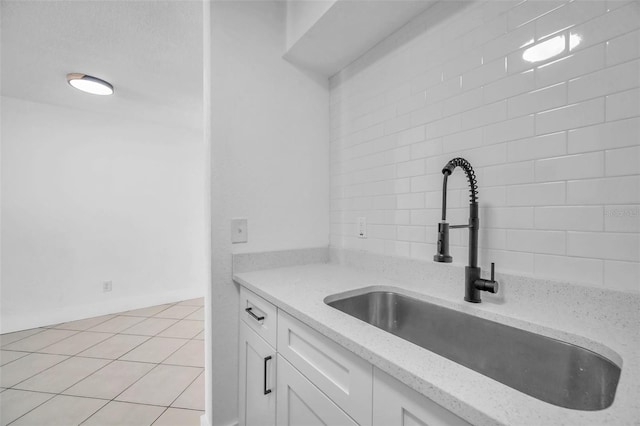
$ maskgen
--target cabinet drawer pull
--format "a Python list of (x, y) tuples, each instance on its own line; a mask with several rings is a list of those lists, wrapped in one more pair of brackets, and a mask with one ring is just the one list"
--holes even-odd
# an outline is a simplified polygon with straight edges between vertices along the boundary
[(266, 317), (262, 316), (258, 316), (252, 311), (253, 307), (249, 307), (244, 310), (257, 321), (261, 321)]
[(268, 361), (272, 359), (272, 356), (268, 356), (264, 358), (264, 385), (263, 387), (264, 391), (264, 395), (266, 395), (272, 392), (272, 390), (271, 389), (267, 389), (267, 365)]

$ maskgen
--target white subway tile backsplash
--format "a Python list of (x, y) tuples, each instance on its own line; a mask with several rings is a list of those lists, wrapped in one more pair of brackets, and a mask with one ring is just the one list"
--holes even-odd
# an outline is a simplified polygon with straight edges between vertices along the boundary
[(603, 260), (597, 259), (591, 259), (563, 256), (536, 254), (534, 260), (535, 264), (534, 271), (535, 275), (539, 277), (562, 281), (579, 282), (594, 285), (601, 285), (603, 282), (603, 274), (604, 264)]
[(512, 97), (508, 101), (508, 117), (516, 117), (547, 110), (559, 107), (567, 104), (567, 92), (566, 83), (561, 83), (547, 87)]
[(405, 177), (421, 175), (425, 173), (425, 160), (419, 159), (397, 164), (397, 177)]
[(536, 207), (535, 212), (535, 228), (543, 230), (569, 230), (592, 231), (603, 231), (603, 207), (599, 206), (557, 206), (555, 207)]
[(553, 254), (558, 254), (562, 255), (566, 253), (566, 236), (564, 231), (551, 231), (529, 230), (506, 230), (507, 249), (510, 250), (534, 253)]
[(561, 205), (565, 203), (566, 195), (565, 182), (553, 182), (549, 183), (544, 183), (521, 185), (511, 185), (506, 187), (506, 200), (508, 205), (517, 206), (530, 206), (553, 205)]
[(622, 7), (603, 14), (583, 24), (574, 27), (573, 32), (581, 36), (582, 41), (578, 48), (586, 47), (605, 42), (634, 30), (640, 28), (640, 3), (633, 1)]
[(402, 241), (415, 242), (426, 242), (426, 231), (424, 226), (398, 226), (397, 228), (398, 240)]
[[(529, 70), (518, 74), (514, 74), (502, 79), (484, 86), (484, 102), (487, 104), (512, 97), (519, 94), (533, 90), (535, 87), (534, 70)], [(510, 67), (510, 63), (508, 63), (508, 68)]]
[(611, 289), (628, 292), (640, 293), (640, 262), (623, 262), (619, 261), (605, 260), (604, 265), (604, 283), (606, 287)]
[(612, 95), (606, 96), (606, 120), (611, 121), (638, 116), (640, 116), (640, 88), (637, 88)]
[(606, 151), (606, 176), (618, 176), (640, 174), (640, 145), (632, 147)]
[(446, 136), (442, 138), (442, 148), (444, 153), (448, 153), (481, 146), (483, 141), (481, 128), (477, 128), (468, 131)]
[(606, 3), (603, 1), (580, 1), (569, 3), (536, 20), (536, 38), (540, 39), (556, 33), (565, 29), (574, 27), (606, 12)]
[(607, 41), (606, 46), (606, 65), (610, 66), (622, 63), (640, 57), (640, 31), (637, 30)]
[[(435, 251), (436, 225), (441, 220), (442, 168), (450, 159), (461, 155), (472, 163), (477, 177), (480, 208), (480, 264), (496, 261), (497, 269), (639, 293), (640, 173), (640, 2), (507, 0), (478, 2), (457, 10), (442, 23), (429, 19), (428, 12), (365, 54), (364, 58), (331, 78), (331, 245), (417, 259), (430, 259)], [(449, 179), (447, 220), (452, 224), (467, 223), (469, 192), (465, 174), (459, 169)], [(527, 48), (559, 34), (578, 44), (547, 62), (530, 63), (522, 58)], [(456, 264), (465, 264), (467, 255), (467, 233), (451, 232), (451, 251)], [(353, 228), (358, 216), (366, 216), (370, 225), (368, 239), (356, 239)]]
[(623, 120), (582, 128), (568, 131), (568, 153), (574, 153), (600, 150), (637, 145), (640, 132), (640, 118), (635, 118)]
[(490, 125), (484, 127), (484, 140), (485, 144), (492, 144), (526, 138), (534, 135), (535, 133), (534, 115), (525, 116), (500, 122)]
[(581, 232), (577, 232), (569, 231), (567, 237), (567, 254), (573, 256), (614, 260), (638, 261), (640, 258), (640, 234), (634, 233)]
[(605, 62), (605, 45), (601, 44), (575, 53), (539, 67), (535, 70), (536, 78), (536, 87), (540, 88), (563, 82), (584, 74), (602, 69)]
[(536, 19), (539, 18), (564, 5), (567, 1), (541, 1), (529, 0), (521, 3), (512, 9), (508, 11), (507, 15), (508, 19), (508, 29), (512, 30)]
[(635, 176), (615, 177), (611, 177), (600, 179), (590, 179), (571, 181), (567, 181), (567, 204), (619, 204), (640, 203), (640, 176), (636, 175)]
[(553, 158), (537, 160), (535, 163), (535, 177), (537, 182), (555, 181), (575, 179), (599, 177), (604, 176), (604, 152), (593, 152), (591, 153), (577, 154)]
[(561, 156), (567, 153), (566, 132), (559, 132), (540, 136), (509, 142), (507, 148), (508, 155), (507, 157), (509, 161), (514, 162), (526, 160)]
[(526, 162), (510, 163), (484, 168), (484, 178), (480, 185), (484, 186), (495, 186), (508, 184), (518, 184), (534, 182), (534, 161), (524, 161)]
[(425, 208), (425, 197), (424, 193), (420, 192), (421, 193), (402, 194), (397, 196), (397, 208), (402, 209), (410, 209)]
[(612, 232), (631, 232), (640, 233), (640, 205), (636, 204), (637, 205), (621, 205), (605, 206), (604, 211), (605, 231)]
[(604, 121), (605, 110), (603, 97), (588, 101), (574, 104), (548, 111), (536, 114), (536, 134), (542, 134), (549, 133), (586, 126)]
[(468, 111), (460, 115), (462, 129), (468, 129), (478, 127), (505, 120), (507, 116), (507, 104), (505, 99), (501, 101), (486, 105), (482, 107)]
[(640, 60), (635, 60), (611, 67), (574, 79), (569, 82), (569, 102), (578, 102), (583, 100), (606, 95), (630, 89), (640, 85)]

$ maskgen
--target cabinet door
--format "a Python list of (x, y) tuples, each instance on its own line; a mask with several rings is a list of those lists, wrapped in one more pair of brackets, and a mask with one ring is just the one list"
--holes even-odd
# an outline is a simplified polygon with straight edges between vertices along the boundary
[(472, 426), (459, 417), (385, 373), (374, 367), (373, 406), (373, 426)]
[(276, 376), (276, 351), (242, 321), (240, 325), (239, 396), (240, 426), (275, 426), (276, 402), (275, 380)]
[(345, 425), (352, 426), (357, 426), (356, 422), (345, 413), (323, 393), (280, 355), (278, 355), (277, 378), (277, 391), (278, 395), (277, 406), (277, 425), (282, 426), (308, 426), (323, 425), (341, 426)]

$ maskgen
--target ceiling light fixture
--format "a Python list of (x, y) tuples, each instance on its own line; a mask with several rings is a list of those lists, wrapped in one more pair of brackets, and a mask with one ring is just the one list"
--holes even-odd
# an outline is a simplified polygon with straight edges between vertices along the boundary
[(66, 75), (68, 83), (73, 87), (77, 89), (91, 94), (100, 95), (110, 95), (114, 93), (114, 90), (112, 85), (106, 81), (95, 77), (80, 73), (70, 73)]

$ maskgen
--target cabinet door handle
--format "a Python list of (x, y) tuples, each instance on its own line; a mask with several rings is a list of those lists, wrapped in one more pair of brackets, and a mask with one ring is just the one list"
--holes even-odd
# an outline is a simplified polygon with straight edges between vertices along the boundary
[(272, 392), (272, 390), (271, 389), (267, 389), (267, 365), (268, 361), (272, 359), (272, 356), (268, 356), (264, 358), (264, 385), (263, 387), (264, 391), (264, 395), (266, 395)]
[(261, 321), (266, 317), (262, 316), (258, 316), (252, 311), (253, 307), (249, 307), (244, 310), (257, 321)]

